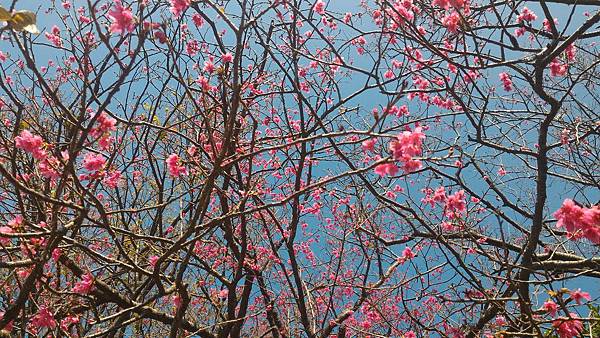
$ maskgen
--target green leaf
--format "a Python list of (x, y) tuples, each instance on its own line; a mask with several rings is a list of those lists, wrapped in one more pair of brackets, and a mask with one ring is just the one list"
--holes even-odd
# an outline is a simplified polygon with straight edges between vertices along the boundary
[(553, 329), (549, 329), (547, 330), (546, 330), (543, 337), (548, 338), (560, 338), (555, 334)]

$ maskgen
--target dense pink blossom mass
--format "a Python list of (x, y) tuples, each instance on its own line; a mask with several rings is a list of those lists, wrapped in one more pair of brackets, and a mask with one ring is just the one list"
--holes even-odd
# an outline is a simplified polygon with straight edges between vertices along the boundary
[(579, 206), (572, 199), (565, 199), (561, 207), (553, 215), (558, 219), (557, 227), (565, 227), (573, 238), (579, 238), (584, 237), (596, 244), (600, 244), (600, 206), (593, 206), (589, 208)]
[(568, 0), (527, 1), (419, 0), (163, 0), (7, 1), (0, 8), (0, 192), (0, 337), (128, 337), (417, 338), (600, 337), (600, 70), (600, 2)]
[(170, 154), (166, 161), (167, 167), (171, 176), (176, 178), (182, 175), (185, 175), (187, 171), (185, 167), (186, 166), (180, 165), (180, 160), (179, 156), (175, 154)]
[(43, 139), (39, 135), (35, 135), (31, 133), (31, 132), (27, 130), (22, 130), (19, 136), (15, 137), (15, 143), (16, 147), (21, 149), (32, 154), (35, 159), (40, 159), (45, 158), (46, 154), (42, 148), (43, 144)]
[(109, 18), (111, 19), (110, 32), (115, 33), (119, 33), (123, 34), (127, 32), (132, 32), (135, 27), (135, 19), (132, 12), (130, 8), (123, 6), (121, 0), (115, 0), (114, 5), (114, 9), (109, 12)]
[(169, 0), (170, 4), (171, 5), (170, 10), (174, 17), (178, 18), (190, 5), (191, 4), (191, 0)]

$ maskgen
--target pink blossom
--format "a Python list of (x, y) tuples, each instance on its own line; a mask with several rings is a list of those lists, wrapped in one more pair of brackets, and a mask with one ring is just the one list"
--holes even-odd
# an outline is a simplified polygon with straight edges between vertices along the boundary
[[(544, 19), (543, 22), (544, 29), (548, 32), (552, 31), (551, 30), (551, 28), (550, 21), (548, 19)], [(555, 26), (558, 25), (558, 18), (555, 17), (553, 20)]]
[(123, 6), (120, 0), (115, 0), (115, 6), (113, 10), (108, 13), (109, 18), (111, 19), (112, 23), (109, 29), (111, 33), (119, 33), (132, 32), (135, 26), (133, 13), (130, 9)]
[(99, 170), (105, 165), (106, 161), (103, 155), (99, 154), (92, 153), (88, 153), (85, 157), (83, 163), (83, 167), (87, 170), (91, 172), (97, 171)]
[(409, 260), (417, 256), (415, 254), (410, 247), (406, 247), (403, 249), (402, 256), (405, 260)]
[(53, 45), (57, 47), (61, 47), (63, 46), (63, 42), (60, 36), (60, 29), (56, 25), (52, 28), (51, 32), (46, 32), (45, 35), (46, 37)]
[(188, 55), (193, 56), (197, 55), (200, 49), (198, 41), (194, 39), (192, 39), (188, 41), (186, 45), (186, 51)]
[(558, 220), (557, 227), (563, 227), (563, 225), (573, 238), (584, 237), (596, 244), (600, 244), (600, 207), (596, 206), (589, 208), (579, 207), (572, 199), (565, 199), (561, 207), (553, 215)]
[(512, 81), (510, 77), (506, 72), (503, 72), (499, 74), (499, 77), (503, 85), (505, 91), (512, 91)]
[(171, 7), (170, 8), (171, 13), (177, 18), (179, 18), (184, 11), (190, 6), (191, 2), (191, 0), (170, 0)]
[(440, 203), (445, 203), (446, 199), (447, 199), (445, 189), (445, 187), (441, 186), (435, 190), (433, 198), (433, 201)]
[(582, 229), (583, 233), (583, 236), (593, 243), (600, 244), (600, 207), (596, 206), (589, 209), (584, 209), (584, 215), (583, 220), (585, 225)]
[(384, 163), (386, 164), (381, 164), (375, 167), (375, 173), (381, 176), (390, 175), (390, 176), (394, 176), (398, 173), (399, 169), (395, 164), (391, 163)]
[(572, 291), (570, 291), (570, 298), (574, 300), (578, 305), (581, 305), (582, 300), (584, 299), (588, 301), (592, 300), (591, 299), (590, 294), (587, 292), (583, 292), (579, 287), (579, 289)]
[(393, 141), (390, 145), (390, 149), (391, 149), (393, 153), (393, 157), (397, 160), (404, 161), (409, 159), (415, 156), (420, 156), (422, 152), (423, 141), (425, 137), (420, 127), (416, 127), (414, 131), (405, 131), (397, 137), (397, 141)]
[(209, 73), (213, 73), (215, 69), (214, 63), (208, 60), (204, 62), (204, 65), (203, 70)]
[(31, 320), (32, 325), (37, 328), (47, 328), (54, 329), (57, 325), (56, 321), (53, 316), (51, 312), (48, 310), (46, 306), (42, 306), (37, 313)]
[(565, 317), (561, 317), (553, 321), (552, 325), (556, 330), (560, 338), (571, 338), (578, 337), (583, 330), (583, 324), (581, 321), (577, 320), (578, 316), (574, 313), (570, 313), (570, 318)]
[(575, 60), (576, 52), (575, 46), (573, 44), (569, 44), (565, 50), (565, 55), (568, 61), (573, 61)]
[(175, 154), (171, 154), (167, 159), (166, 161), (169, 172), (172, 177), (180, 177), (178, 176), (183, 175), (187, 174), (187, 169), (183, 166), (179, 164), (180, 160), (179, 156)]
[(373, 139), (369, 139), (362, 142), (362, 149), (366, 151), (370, 151), (373, 152), (376, 141), (376, 139), (372, 138)]
[(453, 12), (449, 14), (448, 14), (442, 18), (441, 22), (444, 27), (446, 27), (449, 32), (453, 33), (457, 33), (458, 31), (458, 25), (460, 21), (460, 16), (457, 12)]
[(448, 9), (449, 8), (449, 4), (448, 0), (433, 0), (432, 3), (433, 6), (436, 6), (444, 9)]
[(152, 266), (154, 268), (156, 264), (159, 259), (159, 257), (155, 255), (154, 255), (149, 258), (149, 262), (150, 266)]
[(516, 28), (514, 31), (515, 36), (520, 37), (524, 35), (526, 31), (525, 27), (518, 27), (520, 28)]
[(416, 334), (413, 331), (409, 331), (404, 334), (404, 337), (407, 338), (417, 338)]
[(62, 253), (61, 249), (59, 248), (55, 248), (52, 252), (51, 257), (52, 255), (52, 258), (55, 263), (59, 260)]
[(323, 0), (319, 0), (314, 4), (313, 9), (314, 11), (319, 14), (322, 15), (325, 13), (325, 4)]
[(350, 24), (352, 16), (352, 13), (348, 12), (346, 12), (344, 16), (344, 19), (343, 20), (345, 24)]
[(104, 178), (104, 183), (109, 187), (113, 189), (117, 188), (117, 187), (121, 181), (122, 175), (119, 171), (114, 171), (110, 173)]
[(5, 226), (1, 226), (0, 229), (0, 244), (4, 246), (10, 245), (11, 239), (10, 237), (4, 237), (1, 235), (6, 234), (10, 234), (14, 233), (14, 231), (11, 227)]
[(69, 327), (74, 324), (78, 323), (80, 319), (79, 318), (78, 316), (74, 315), (72, 316), (68, 316), (62, 319), (60, 323), (60, 325), (61, 329), (65, 331), (69, 331)]
[(457, 9), (461, 9), (465, 7), (466, 1), (464, 0), (433, 0), (431, 5), (437, 6), (444, 9), (448, 9), (451, 7), (453, 7)]
[(556, 58), (552, 60), (553, 61), (549, 64), (551, 75), (556, 77), (565, 75), (568, 69), (568, 65), (562, 63)]
[(155, 30), (153, 33), (154, 38), (158, 40), (160, 44), (165, 44), (168, 40), (167, 36), (164, 31), (160, 30)]
[(77, 282), (74, 286), (72, 290), (73, 292), (81, 294), (88, 294), (93, 290), (94, 278), (92, 274), (88, 272), (84, 276), (83, 274), (82, 280)]
[(14, 229), (21, 227), (23, 224), (23, 218), (21, 215), (17, 215), (17, 216), (8, 222), (8, 226), (9, 226)]
[(61, 175), (58, 170), (59, 170), (60, 163), (57, 158), (53, 156), (49, 156), (42, 160), (38, 165), (40, 172), (43, 176), (52, 180), (58, 179)]
[(521, 12), (517, 18), (517, 21), (518, 23), (535, 21), (537, 18), (537, 17), (534, 12), (529, 9), (526, 7), (524, 7)]
[(233, 55), (229, 52), (227, 53), (222, 55), (221, 57), (221, 61), (224, 63), (229, 63), (233, 61)]
[(41, 159), (47, 156), (45, 151), (42, 149), (43, 141), (41, 137), (37, 135), (32, 134), (29, 130), (24, 130), (18, 135), (20, 136), (15, 137), (15, 141), (16, 147), (22, 149), (27, 152), (32, 154), (35, 159)]
[(425, 135), (422, 132), (422, 127), (418, 127), (413, 131), (405, 131), (398, 136), (396, 140), (390, 143), (390, 149), (395, 160), (401, 161), (403, 164), (403, 170), (408, 173), (413, 172), (421, 168), (421, 161), (412, 157), (416, 156), (420, 156), (422, 153), (423, 140), (425, 139)]
[(98, 137), (115, 130), (117, 121), (104, 112), (101, 112), (96, 120), (96, 126), (90, 130), (90, 135), (93, 137)]
[(422, 168), (422, 164), (420, 160), (416, 159), (411, 159), (403, 163), (402, 169), (407, 173), (411, 173), (416, 171)]
[(583, 209), (579, 206), (575, 204), (573, 200), (569, 199), (565, 199), (560, 209), (556, 211), (553, 215), (558, 221), (556, 225), (558, 227), (564, 227), (570, 232), (575, 232), (579, 228), (581, 220), (583, 216)]
[(451, 6), (455, 8), (460, 9), (464, 8), (467, 3), (467, 1), (465, 0), (448, 0)]
[(550, 300), (546, 300), (548, 301), (544, 302), (542, 309), (547, 312), (550, 316), (555, 317), (557, 313), (558, 309), (558, 306), (554, 301)]
[(182, 298), (180, 295), (176, 295), (172, 297), (172, 301), (175, 307), (175, 308), (179, 309), (182, 304), (183, 299)]
[(202, 16), (198, 13), (197, 13), (192, 16), (192, 20), (195, 26), (199, 28), (201, 28), (204, 24), (204, 20)]
[(133, 14), (129, 8), (123, 7), (120, 0), (115, 0), (115, 9), (107, 13), (112, 23), (109, 29), (111, 33), (119, 33), (132, 32), (135, 26), (135, 20)]
[(446, 211), (447, 215), (451, 215), (455, 213), (464, 213), (466, 210), (466, 205), (465, 194), (464, 190), (460, 190), (452, 195), (449, 195), (446, 200)]

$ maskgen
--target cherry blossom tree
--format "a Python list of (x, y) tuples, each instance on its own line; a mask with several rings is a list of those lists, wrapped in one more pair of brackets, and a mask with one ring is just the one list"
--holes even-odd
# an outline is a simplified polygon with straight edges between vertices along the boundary
[(364, 0), (360, 1), (252, 0), (71, 0), (39, 2), (12, 0), (0, 10), (0, 126), (0, 329), (8, 336), (103, 337), (599, 337), (600, 201), (600, 0), (489, 1), (461, 0)]

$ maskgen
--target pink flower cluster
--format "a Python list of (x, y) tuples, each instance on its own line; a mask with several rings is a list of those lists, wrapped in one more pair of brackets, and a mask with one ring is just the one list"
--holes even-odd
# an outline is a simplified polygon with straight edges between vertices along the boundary
[(556, 330), (560, 338), (570, 338), (579, 337), (582, 332), (584, 328), (583, 323), (576, 318), (580, 318), (575, 314), (570, 312), (569, 317), (562, 317), (558, 318), (552, 322), (552, 325)]
[(173, 17), (179, 18), (184, 11), (191, 5), (191, 0), (170, 0), (171, 7), (170, 8), (170, 12), (175, 16)]
[(517, 18), (517, 22), (519, 23), (526, 22), (531, 22), (536, 20), (537, 18), (536, 14), (532, 11), (526, 7), (524, 7), (521, 11), (521, 12)]
[(572, 290), (568, 293), (570, 294), (570, 298), (574, 300), (578, 305), (582, 305), (582, 300), (585, 300), (590, 301), (591, 299), (590, 293), (582, 291), (579, 287), (577, 290)]
[[(570, 312), (568, 317), (558, 317), (552, 321), (552, 326), (554, 327), (560, 338), (570, 338), (579, 337), (583, 329), (583, 325), (578, 316)], [(591, 295), (587, 292), (581, 291), (581, 288), (576, 290), (572, 290), (568, 292), (571, 299), (575, 301), (577, 305), (581, 305), (583, 300), (591, 300)], [(541, 309), (553, 318), (556, 317), (559, 307), (557, 303), (550, 299), (543, 303), (543, 305)], [(558, 295), (563, 295), (562, 290)]]
[(402, 1), (398, 0), (394, 1), (392, 7), (386, 8), (385, 12), (391, 20), (389, 20), (390, 24), (389, 28), (392, 30), (396, 30), (401, 28), (408, 20), (409, 22), (414, 21), (415, 13), (418, 13), (419, 8), (415, 5), (414, 5), (412, 0), (406, 0)]
[(32, 134), (29, 130), (23, 130), (15, 139), (15, 144), (17, 148), (21, 149), (30, 154), (36, 159), (40, 161), (38, 165), (41, 175), (47, 178), (54, 180), (60, 177), (59, 170), (60, 163), (57, 158), (48, 154), (44, 148), (44, 144), (43, 140), (40, 136)]
[(42, 306), (39, 310), (37, 314), (32, 318), (31, 323), (35, 328), (49, 328), (51, 329), (56, 328), (57, 324), (56, 320), (54, 318), (52, 313), (48, 310), (46, 306)]
[(510, 75), (507, 74), (509, 73), (503, 72), (499, 74), (500, 81), (502, 82), (505, 91), (512, 91), (513, 87), (512, 86), (512, 81)]
[(445, 212), (447, 216), (458, 214), (462, 214), (462, 213), (466, 212), (466, 204), (465, 191), (461, 190), (451, 195), (447, 196), (446, 201), (445, 208)]
[(58, 26), (54, 25), (52, 28), (51, 32), (46, 32), (45, 35), (46, 37), (54, 46), (59, 47), (63, 47), (63, 42), (61, 37), (60, 36), (60, 30)]
[(127, 8), (123, 6), (120, 0), (115, 0), (115, 6), (113, 10), (109, 11), (108, 15), (112, 23), (108, 30), (112, 33), (119, 33), (132, 32), (135, 26), (135, 20), (131, 9)]
[(92, 274), (90, 273), (86, 273), (82, 278), (82, 280), (76, 283), (75, 284), (72, 290), (73, 292), (81, 294), (88, 294), (93, 290), (94, 278)]
[(452, 33), (457, 33), (458, 31), (459, 24), (460, 20), (460, 15), (456, 12), (451, 12), (451, 13), (444, 16), (441, 21), (442, 25), (447, 28), (448, 31)]
[(373, 152), (376, 143), (376, 139), (372, 138), (364, 141), (361, 143), (363, 151), (369, 151)]
[(568, 67), (568, 65), (559, 61), (556, 57), (549, 65), (550, 71), (552, 76), (558, 77), (559, 76), (563, 76), (567, 73)]
[(39, 160), (44, 158), (47, 156), (46, 152), (42, 148), (44, 143), (42, 138), (37, 135), (33, 135), (29, 130), (23, 130), (19, 136), (15, 137), (15, 141), (16, 147), (25, 151), (26, 152), (31, 153), (34, 158)]
[(562, 205), (553, 215), (558, 220), (557, 227), (562, 227), (564, 226), (572, 238), (579, 238), (584, 237), (596, 244), (600, 244), (600, 206), (595, 206), (588, 208), (582, 207), (578, 205), (571, 199), (565, 199)]
[[(394, 160), (400, 161), (403, 165), (402, 169), (407, 173), (414, 172), (422, 167), (421, 161), (413, 158), (416, 156), (420, 156), (422, 153), (423, 140), (426, 139), (421, 127), (417, 127), (414, 131), (405, 131), (401, 134), (397, 136), (396, 140), (392, 141), (389, 146)], [(393, 176), (397, 174), (400, 168), (394, 163), (384, 163), (375, 167), (375, 173), (381, 176), (389, 175)], [(373, 141), (370, 140), (363, 142), (363, 149), (368, 150), (372, 150), (374, 145)]]
[(385, 163), (377, 166), (374, 168), (375, 173), (381, 176), (389, 175), (390, 176), (394, 176), (398, 173), (399, 169), (398, 166), (393, 163)]
[(464, 0), (433, 0), (432, 4), (439, 7), (447, 10), (451, 7), (458, 9), (462, 9), (466, 5), (466, 1)]
[(417, 127), (414, 131), (405, 131), (401, 134), (397, 136), (397, 140), (390, 142), (390, 149), (394, 159), (403, 163), (403, 168), (405, 172), (412, 172), (421, 168), (421, 161), (413, 158), (422, 155), (422, 148), (425, 137), (421, 127)]
[(325, 12), (325, 6), (326, 6), (323, 0), (318, 0), (313, 7), (313, 10), (317, 13), (321, 15), (323, 15)]
[(21, 226), (23, 222), (23, 218), (21, 215), (17, 215), (14, 219), (8, 222), (7, 226), (1, 226), (0, 229), (0, 244), (5, 246), (9, 245), (11, 241), (11, 237), (2, 237), (1, 234), (11, 234), (15, 233), (17, 229)]
[(99, 138), (98, 141), (101, 149), (106, 150), (110, 147), (114, 139), (110, 134), (110, 132), (115, 130), (117, 121), (106, 113), (102, 112), (98, 117), (96, 121), (96, 126), (90, 130), (90, 135), (94, 138)]
[[(444, 217), (448, 218), (448, 220), (442, 221), (441, 224), (442, 229), (446, 231), (456, 231), (461, 229), (462, 225), (460, 223), (453, 222), (452, 219), (458, 219), (464, 216), (467, 211), (467, 201), (464, 190), (460, 190), (452, 194), (448, 195), (444, 186), (440, 186), (434, 190), (431, 188), (426, 188), (422, 190), (425, 194), (425, 197), (420, 200), (424, 203), (428, 204), (433, 208), (438, 204), (442, 205), (444, 209)], [(474, 203), (479, 203), (479, 199), (472, 196), (471, 201)], [(474, 253), (474, 250), (470, 250), (470, 253)]]
[(175, 178), (187, 174), (187, 170), (184, 165), (180, 165), (180, 160), (179, 156), (175, 154), (170, 154), (166, 161), (166, 162), (168, 170), (170, 175)]
[(103, 181), (109, 187), (113, 189), (117, 188), (121, 182), (122, 178), (122, 174), (118, 171), (112, 171), (106, 175)]
[(543, 303), (542, 310), (546, 311), (549, 315), (553, 317), (556, 316), (558, 310), (558, 306), (555, 302), (551, 300), (547, 300), (544, 304)]
[(403, 263), (416, 257), (416, 254), (414, 253), (410, 247), (405, 247), (402, 252), (402, 256), (399, 259), (399, 261)]
[(233, 55), (229, 52), (224, 54), (221, 57), (221, 61), (224, 63), (229, 63), (233, 62)]
[(87, 170), (91, 172), (95, 172), (101, 169), (105, 165), (106, 161), (106, 160), (103, 155), (99, 154), (92, 153), (88, 153), (84, 158), (83, 163), (83, 167)]

